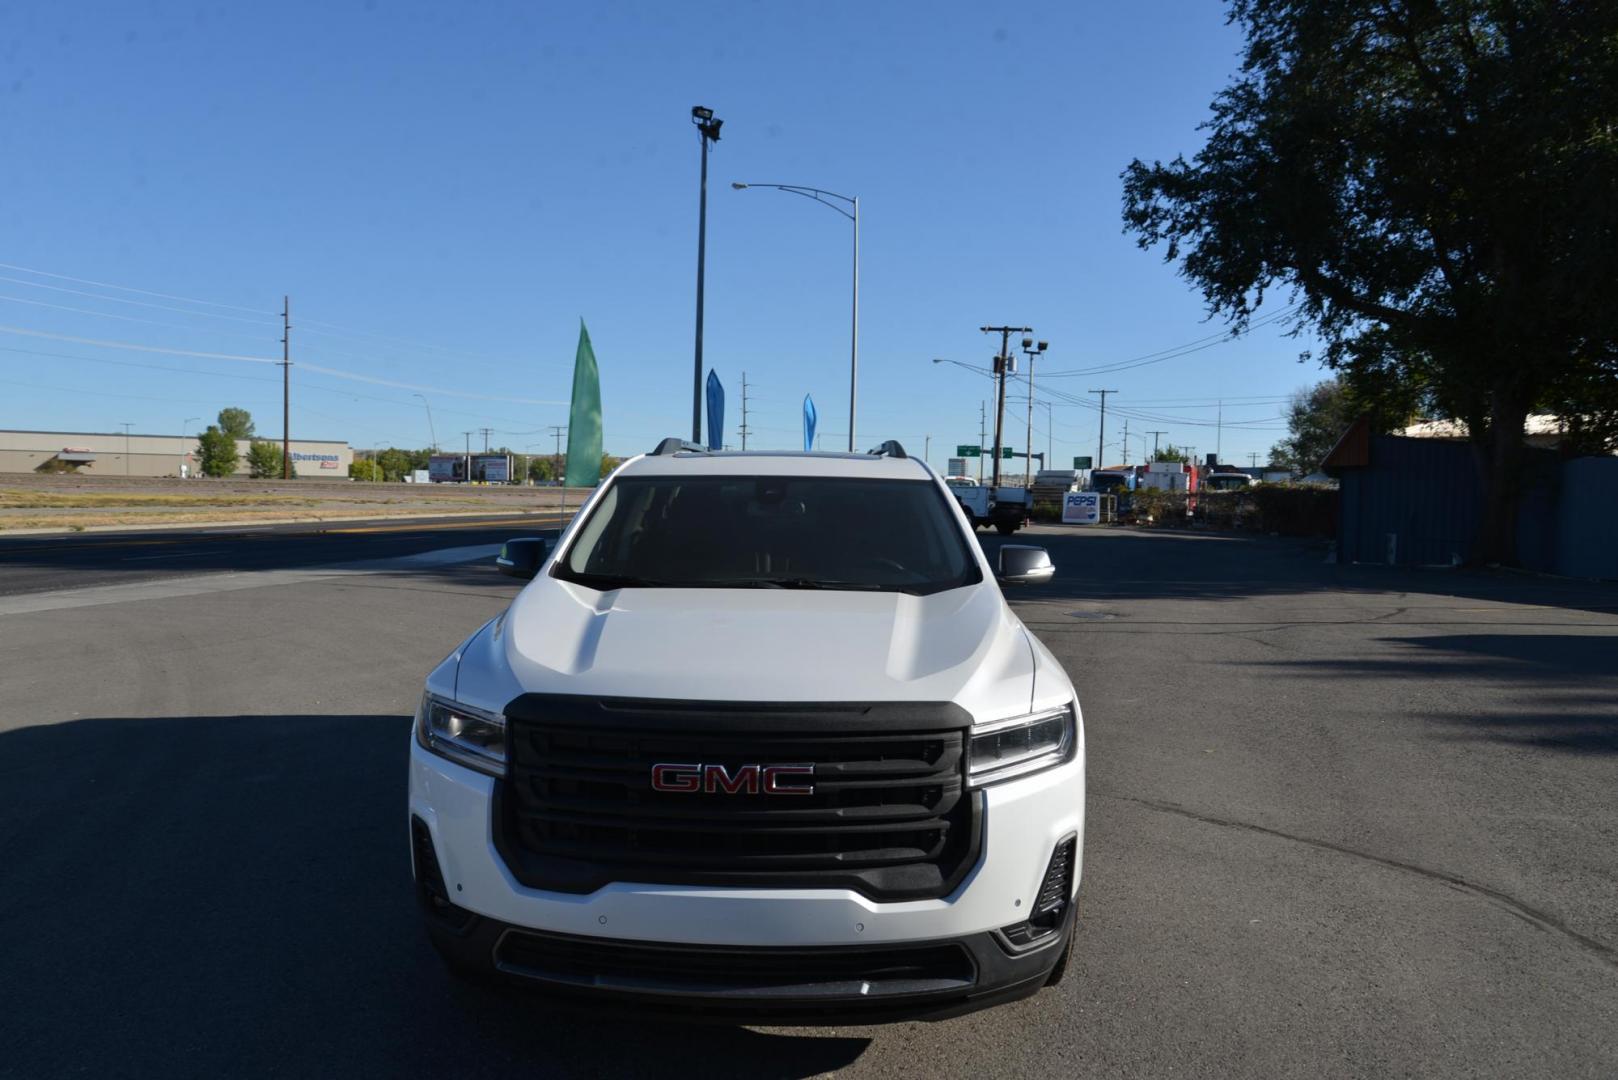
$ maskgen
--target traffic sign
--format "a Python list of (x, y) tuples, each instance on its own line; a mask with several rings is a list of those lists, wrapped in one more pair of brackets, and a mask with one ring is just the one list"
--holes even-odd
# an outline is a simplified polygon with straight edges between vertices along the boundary
[(1093, 459), (1089, 456), (1076, 456), (1073, 460), (1073, 468), (1076, 470), (1090, 470), (1093, 466)]
[(981, 453), (981, 448), (974, 445), (958, 445), (956, 449), (956, 457), (979, 457)]
[(1011, 446), (1002, 446), (1001, 458), (1006, 459), (1014, 458), (1015, 455)]

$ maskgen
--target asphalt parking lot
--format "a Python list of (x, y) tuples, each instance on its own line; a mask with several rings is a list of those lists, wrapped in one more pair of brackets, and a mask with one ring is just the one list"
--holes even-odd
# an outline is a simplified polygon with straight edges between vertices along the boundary
[(0, 942), (0, 1075), (573, 1076), (1367, 1076), (1618, 1076), (1618, 587), (1521, 576), (1325, 565), (1320, 549), (1285, 541), (1139, 532), (1034, 530), (1016, 540), (1048, 544), (1059, 570), (1052, 584), (1012, 595), (1019, 614), (1067, 666), (1083, 697), (1090, 756), (1090, 807), (1077, 953), (1066, 983), (1027, 1002), (938, 1024), (832, 1030), (683, 1027), (558, 1013), (542, 1003), (462, 986), (443, 974), (420, 929), (409, 884), (404, 808), (408, 718), (426, 670), (516, 591), (488, 566), (398, 562), (327, 575), (278, 566), (262, 585), (141, 591), (83, 607), (58, 606), (33, 584), (30, 609), (0, 610)]

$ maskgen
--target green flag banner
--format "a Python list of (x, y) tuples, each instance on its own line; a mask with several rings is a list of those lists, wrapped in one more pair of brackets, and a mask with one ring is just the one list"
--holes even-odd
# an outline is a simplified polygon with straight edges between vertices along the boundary
[(576, 356), (568, 433), (565, 483), (569, 486), (593, 486), (599, 483), (603, 449), (601, 400), (597, 364), (587, 329), (582, 319)]

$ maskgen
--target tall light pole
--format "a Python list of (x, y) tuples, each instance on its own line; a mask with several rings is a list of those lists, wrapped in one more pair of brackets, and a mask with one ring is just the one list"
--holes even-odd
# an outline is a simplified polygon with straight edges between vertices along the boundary
[[(1049, 342), (1039, 341), (1036, 348), (1032, 337), (1024, 337), (1021, 342), (1021, 347), (1028, 360), (1027, 380), (1028, 384), (1027, 430), (1025, 448), (1025, 488), (1031, 489), (1032, 471), (1032, 415), (1034, 403), (1034, 358), (1046, 352)], [(1045, 464), (1046, 468), (1050, 467), (1048, 459)]]
[(706, 201), (709, 144), (719, 140), (723, 121), (715, 118), (712, 109), (702, 106), (696, 106), (691, 109), (692, 122), (698, 128), (701, 147), (701, 176), (699, 210), (699, 230), (693, 396), (692, 443), (702, 444), (703, 343)]
[(184, 475), (184, 469), (185, 457), (187, 452), (186, 443), (186, 436), (189, 423), (196, 421), (200, 421), (201, 417), (194, 417), (192, 418), (186, 418), (182, 423), (182, 433), (180, 441), (180, 466), (182, 478)]
[(420, 398), (423, 402), (426, 412), (429, 425), (431, 440), (431, 453), (437, 453), (436, 434), (431, 415), (430, 405), (426, 397), (417, 391), (413, 396)]
[(124, 429), (126, 448), (125, 456), (126, 468), (126, 477), (130, 476), (130, 429), (132, 426), (132, 422), (121, 422)]
[[(771, 188), (796, 194), (821, 203), (850, 220), (853, 227), (852, 297), (850, 383), (850, 416), (847, 449), (851, 452), (855, 450), (856, 434), (859, 320), (859, 240), (860, 232), (859, 199), (816, 188), (789, 184), (732, 182), (734, 190), (745, 190), (749, 188)], [(848, 210), (828, 200), (836, 200), (847, 205)]]

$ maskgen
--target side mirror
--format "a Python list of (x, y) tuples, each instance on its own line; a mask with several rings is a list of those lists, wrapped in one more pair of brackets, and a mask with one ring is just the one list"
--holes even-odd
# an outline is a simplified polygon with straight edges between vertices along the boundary
[(997, 577), (1002, 584), (1013, 585), (1041, 584), (1050, 580), (1054, 574), (1054, 567), (1046, 550), (1039, 546), (1007, 544), (999, 547)]
[(553, 541), (545, 538), (531, 537), (507, 540), (495, 560), (497, 568), (503, 574), (525, 580), (534, 578), (548, 554)]

